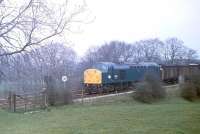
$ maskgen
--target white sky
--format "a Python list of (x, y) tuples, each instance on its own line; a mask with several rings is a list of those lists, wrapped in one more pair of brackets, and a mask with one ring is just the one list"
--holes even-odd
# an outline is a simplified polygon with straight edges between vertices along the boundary
[(79, 33), (72, 34), (66, 37), (70, 40), (75, 44), (75, 49), (79, 55), (83, 55), (86, 50), (91, 46), (100, 45), (104, 43), (113, 40), (117, 40), (124, 41), (130, 43), (143, 39), (159, 37), (162, 40), (166, 39), (166, 38), (175, 36), (181, 39), (185, 42), (185, 45), (196, 50), (200, 51), (200, 0), (86, 0), (88, 6), (92, 13), (95, 18), (94, 22), (86, 25), (82, 25), (83, 32)]

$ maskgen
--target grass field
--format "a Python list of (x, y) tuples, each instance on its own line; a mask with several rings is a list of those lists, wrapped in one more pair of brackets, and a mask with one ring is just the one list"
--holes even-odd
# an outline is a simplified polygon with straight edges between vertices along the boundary
[(0, 109), (0, 133), (3, 134), (200, 134), (200, 102), (191, 103), (183, 100), (179, 98), (173, 97), (154, 104), (142, 104), (132, 101), (130, 97), (122, 96), (124, 97), (117, 97), (104, 100), (97, 102), (93, 102), (93, 104), (81, 105), (78, 104), (74, 105), (53, 108), (49, 111), (44, 111), (37, 113), (27, 114), (13, 113), (9, 113)]

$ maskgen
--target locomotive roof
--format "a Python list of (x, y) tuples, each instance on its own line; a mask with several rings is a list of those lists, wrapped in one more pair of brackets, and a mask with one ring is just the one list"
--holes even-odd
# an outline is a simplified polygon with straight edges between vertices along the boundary
[(153, 62), (140, 62), (139, 65), (144, 66), (159, 66), (157, 63)]
[(154, 66), (159, 67), (160, 65), (156, 63), (152, 62), (142, 62), (138, 63), (130, 63), (132, 64), (128, 63), (126, 64), (132, 67), (144, 66), (145, 67)]
[(154, 66), (159, 67), (159, 65), (153, 62), (142, 62), (138, 64), (118, 64), (111, 62), (97, 62), (96, 65), (100, 65), (98, 64), (106, 66), (107, 68), (112, 67), (115, 69), (129, 69), (131, 67), (145, 66), (146, 67)]
[(108, 66), (112, 66), (116, 64), (112, 62), (98, 62), (95, 64), (103, 64)]
[(129, 69), (131, 67), (129, 65), (121, 64), (115, 64), (113, 67), (116, 69)]
[(128, 69), (129, 67), (129, 65), (123, 64), (118, 64), (111, 62), (99, 62), (96, 64), (101, 64), (105, 65), (109, 67), (112, 67), (116, 69)]

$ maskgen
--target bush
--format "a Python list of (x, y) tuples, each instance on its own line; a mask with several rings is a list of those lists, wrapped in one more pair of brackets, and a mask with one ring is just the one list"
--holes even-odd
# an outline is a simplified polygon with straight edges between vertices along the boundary
[(133, 94), (133, 98), (138, 101), (146, 103), (151, 103), (160, 99), (164, 98), (166, 95), (165, 89), (163, 88), (159, 78), (153, 75), (149, 74), (147, 74), (146, 76), (145, 74), (144, 81), (136, 86), (136, 89), (134, 93)]
[(136, 92), (133, 94), (134, 99), (141, 102), (147, 103), (151, 103), (153, 99), (152, 92), (150, 88), (149, 89), (149, 84), (145, 82), (138, 84), (136, 88)]
[(186, 81), (185, 84), (181, 85), (181, 96), (185, 99), (189, 101), (193, 101), (200, 98), (200, 73), (195, 73), (197, 74), (192, 74), (186, 77)]
[(189, 78), (189, 82), (193, 84), (196, 90), (197, 96), (198, 97), (200, 98), (200, 73), (195, 73), (197, 74), (192, 74)]
[(195, 85), (192, 83), (186, 83), (182, 85), (181, 88), (181, 96), (185, 99), (189, 101), (194, 101), (197, 97), (197, 91)]
[(54, 79), (54, 78), (50, 76), (46, 76), (45, 79), (47, 89), (48, 103), (50, 106), (61, 105), (68, 104), (72, 103), (72, 95), (70, 90), (66, 89), (64, 89), (64, 87), (63, 82), (59, 82)]
[(57, 97), (56, 101), (58, 105), (62, 105), (71, 104), (73, 101), (72, 95), (71, 91), (64, 89), (60, 91), (59, 91), (57, 96), (56, 99)]

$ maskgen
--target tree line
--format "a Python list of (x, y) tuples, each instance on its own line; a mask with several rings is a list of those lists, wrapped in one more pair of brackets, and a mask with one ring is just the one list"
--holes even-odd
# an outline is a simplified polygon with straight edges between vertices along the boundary
[(41, 89), (44, 85), (43, 81), (45, 76), (51, 76), (58, 82), (58, 86), (62, 85), (61, 78), (63, 75), (67, 75), (69, 79), (70, 86), (76, 88), (74, 87), (80, 86), (80, 82), (82, 78), (83, 71), (87, 68), (92, 66), (96, 62), (104, 62), (127, 63), (150, 62), (155, 62), (161, 64), (187, 64), (199, 62), (197, 61), (198, 55), (196, 51), (183, 45), (183, 41), (179, 39), (175, 38), (169, 38), (164, 41), (162, 41), (156, 38), (157, 39), (150, 39), (138, 41), (132, 44), (120, 41), (112, 41), (99, 46), (89, 48), (86, 53), (83, 57), (78, 57), (76, 53), (72, 48), (60, 43), (51, 43), (40, 47), (34, 48), (29, 51), (24, 52), (10, 56), (5, 56), (1, 57), (0, 62), (0, 77), (1, 82), (6, 82), (6, 84), (10, 83), (14, 88), (18, 87), (22, 90), (26, 90), (28, 89), (33, 90), (36, 88)]
[(169, 38), (164, 41), (159, 40), (158, 38), (152, 39), (141, 40), (131, 44), (125, 42), (119, 41), (112, 41), (103, 45), (99, 47), (97, 47), (89, 48), (84, 58), (85, 62), (90, 65), (97, 61), (105, 61), (119, 63), (126, 63), (151, 62), (155, 62), (161, 64), (188, 64), (195, 61), (198, 57), (197, 51), (194, 50), (185, 46), (183, 41), (175, 37), (171, 38)]

